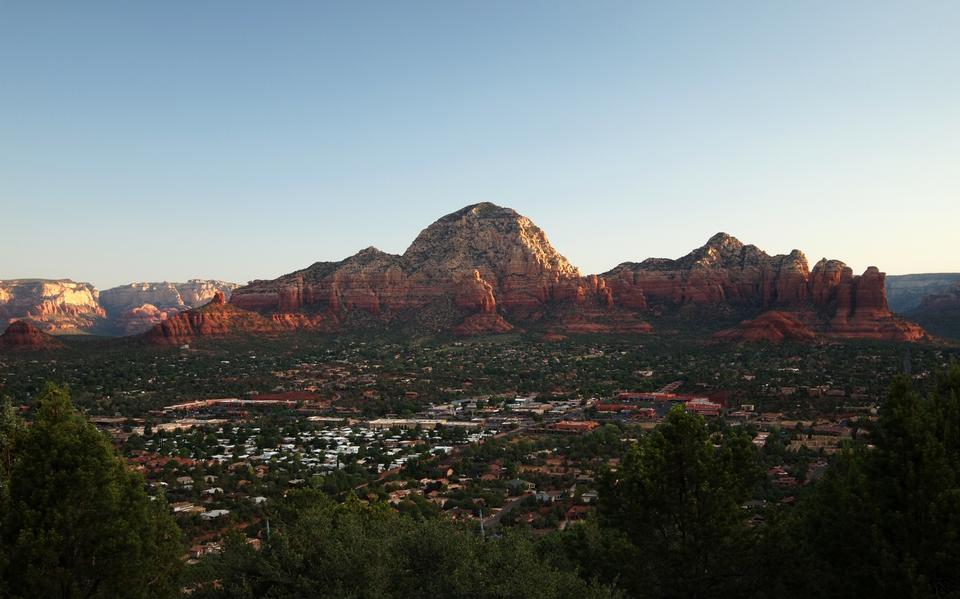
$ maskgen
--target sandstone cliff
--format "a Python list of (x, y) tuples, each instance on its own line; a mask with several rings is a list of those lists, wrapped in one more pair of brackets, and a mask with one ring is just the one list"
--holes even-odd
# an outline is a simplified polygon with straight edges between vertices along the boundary
[(759, 310), (802, 305), (808, 300), (807, 282), (809, 271), (805, 256), (798, 249), (786, 255), (769, 256), (754, 245), (745, 245), (735, 238), (725, 233), (717, 233), (702, 247), (679, 259), (649, 259), (639, 263), (624, 263), (603, 275), (613, 292), (615, 301), (637, 302), (635, 298), (642, 297), (647, 306), (660, 310), (668, 310), (686, 305), (708, 305), (725, 304)]
[(922, 274), (913, 274), (889, 276), (886, 279), (886, 288), (890, 309), (896, 313), (907, 314), (919, 307), (925, 297), (946, 293), (960, 282), (960, 273), (924, 273)]
[(43, 331), (53, 334), (91, 333), (109, 335), (132, 335), (141, 333), (178, 312), (200, 306), (209, 301), (217, 291), (223, 291), (228, 295), (237, 285), (232, 283), (196, 279), (183, 283), (134, 283), (100, 292), (88, 283), (79, 283), (69, 280), (20, 279), (0, 281), (0, 332), (9, 322), (25, 318)]
[(640, 263), (624, 263), (604, 275), (613, 291), (615, 303), (621, 296), (632, 298), (642, 293), (649, 306), (660, 313), (668, 315), (686, 307), (713, 309), (724, 308), (736, 314), (761, 316), (747, 319), (737, 328), (723, 331), (717, 335), (717, 339), (754, 341), (761, 340), (809, 339), (814, 335), (833, 338), (914, 341), (926, 338), (922, 328), (894, 316), (888, 309), (884, 281), (885, 275), (873, 266), (857, 277), (842, 261), (822, 259), (810, 271), (805, 255), (797, 249), (788, 254), (771, 256), (752, 245), (746, 245), (728, 234), (718, 233), (702, 247), (677, 260), (650, 259)]
[(110, 332), (122, 335), (133, 335), (141, 333), (178, 312), (198, 307), (210, 301), (216, 292), (222, 291), (228, 299), (230, 294), (237, 284), (213, 280), (192, 279), (185, 283), (158, 282), (150, 283), (134, 283), (101, 291), (98, 300), (107, 313)]
[[(694, 311), (703, 316), (698, 322), (709, 332), (711, 317), (745, 317), (742, 332), (726, 331), (720, 339), (807, 339), (815, 337), (917, 340), (926, 336), (921, 328), (893, 316), (887, 308), (883, 273), (872, 267), (858, 277), (842, 262), (823, 259), (810, 270), (806, 257), (798, 250), (774, 257), (723, 232), (712, 237), (705, 245), (676, 260), (649, 259), (639, 263), (624, 263), (604, 274), (584, 276), (552, 247), (544, 232), (530, 220), (510, 209), (482, 202), (443, 217), (422, 231), (403, 255), (391, 255), (370, 247), (341, 262), (323, 262), (273, 280), (256, 281), (235, 290), (231, 302), (238, 307), (258, 312), (284, 327), (336, 331), (361, 326), (389, 326), (412, 322), (431, 330), (470, 334), (510, 331), (516, 327), (540, 326), (554, 336), (566, 333), (638, 333), (650, 331), (649, 317), (669, 318)], [(776, 312), (752, 322), (768, 311)]]
[(90, 284), (68, 280), (24, 279), (0, 281), (0, 330), (5, 329), (10, 322), (19, 319), (28, 319), (43, 331), (58, 334), (87, 332), (103, 322), (107, 314), (98, 303), (98, 291)]
[(585, 277), (551, 246), (544, 232), (526, 218), (509, 209), (482, 202), (443, 217), (422, 231), (402, 256), (390, 255), (371, 247), (339, 263), (320, 263), (271, 281), (255, 281), (236, 290), (230, 302), (244, 309), (255, 310), (290, 325), (336, 330), (358, 313), (381, 324), (417, 318), (428, 328), (472, 334), (509, 331), (515, 322), (534, 321), (547, 318), (554, 307), (562, 304), (596, 307), (612, 307), (612, 297), (602, 278)]

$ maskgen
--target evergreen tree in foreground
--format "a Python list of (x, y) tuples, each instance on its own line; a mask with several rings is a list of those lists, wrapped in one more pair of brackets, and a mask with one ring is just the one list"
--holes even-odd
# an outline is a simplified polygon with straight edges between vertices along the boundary
[(242, 535), (235, 534), (228, 538), (222, 553), (205, 559), (196, 570), (197, 587), (192, 596), (198, 599), (315, 599), (322, 598), (385, 599), (394, 598), (505, 599), (515, 597), (546, 599), (596, 599), (617, 597), (610, 589), (583, 581), (573, 573), (553, 569), (537, 551), (534, 542), (522, 534), (506, 534), (503, 538), (484, 540), (474, 532), (442, 520), (420, 521), (396, 513), (384, 503), (365, 505), (353, 498), (339, 505), (320, 492), (310, 489), (294, 491), (279, 502), (271, 519), (272, 533), (259, 552), (250, 547)]
[(6, 551), (1, 561), (3, 591), (7, 596), (29, 598), (67, 598), (162, 597), (176, 595), (181, 548), (180, 534), (163, 501), (151, 501), (145, 491), (142, 476), (127, 469), (106, 438), (75, 410), (65, 389), (49, 384), (38, 397), (37, 417), (31, 426), (17, 430), (13, 439), (4, 510), (0, 524), (0, 544)]
[(755, 539), (740, 505), (749, 498), (761, 476), (755, 450), (749, 437), (742, 432), (710, 433), (702, 417), (688, 412), (679, 405), (671, 411), (662, 425), (641, 439), (638, 445), (629, 449), (617, 471), (609, 473), (601, 488), (599, 519), (608, 553), (618, 565), (617, 581), (635, 597), (745, 597), (754, 585), (750, 571)]
[(932, 390), (924, 396), (912, 387), (908, 379), (897, 380), (881, 409), (879, 418), (869, 437), (872, 447), (849, 448), (836, 459), (825, 476), (784, 523), (776, 548), (793, 570), (792, 583), (784, 587), (792, 596), (855, 597), (960, 597), (960, 367), (955, 367), (941, 375)]

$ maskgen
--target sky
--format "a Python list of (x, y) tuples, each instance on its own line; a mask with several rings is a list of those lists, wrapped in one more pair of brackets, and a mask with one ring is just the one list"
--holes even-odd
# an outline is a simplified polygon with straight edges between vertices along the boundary
[(486, 201), (514, 208), (544, 229), (556, 248), (585, 273), (603, 272), (624, 261), (681, 256), (722, 230), (774, 254), (801, 248), (812, 263), (822, 257), (842, 259), (858, 272), (873, 264), (891, 274), (960, 271), (960, 2), (907, 1), (699, 2), (584, 1), (292, 2), (278, 1), (52, 2), (0, 0), (0, 278), (64, 278), (92, 282), (101, 289), (129, 282), (213, 278), (240, 282), (277, 276), (322, 260), (340, 260), (369, 245), (398, 254), (431, 222), (466, 205)]

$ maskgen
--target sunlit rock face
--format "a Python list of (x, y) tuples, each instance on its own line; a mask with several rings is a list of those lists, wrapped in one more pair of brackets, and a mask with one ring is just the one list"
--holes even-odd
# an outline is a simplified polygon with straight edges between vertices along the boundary
[[(322, 262), (274, 280), (253, 282), (235, 290), (231, 304), (264, 315), (283, 327), (337, 331), (359, 326), (398, 326), (413, 322), (430, 330), (469, 334), (495, 333), (540, 326), (554, 336), (569, 333), (642, 333), (651, 331), (650, 319), (698, 311), (705, 334), (711, 332), (711, 314), (743, 317), (745, 330), (719, 335), (719, 339), (763, 339), (859, 338), (893, 340), (919, 340), (926, 335), (921, 328), (893, 316), (887, 306), (883, 273), (872, 267), (858, 277), (839, 260), (821, 260), (811, 269), (802, 251), (772, 256), (723, 232), (712, 236), (705, 245), (678, 259), (648, 259), (639, 263), (625, 262), (605, 274), (584, 276), (552, 247), (545, 233), (529, 219), (508, 208), (482, 202), (442, 217), (422, 231), (402, 255), (389, 254), (370, 247), (340, 262)], [(776, 312), (755, 322), (749, 322), (768, 311)]]
[(104, 320), (107, 315), (98, 302), (98, 290), (88, 283), (76, 282), (67, 279), (59, 280), (35, 279), (0, 280), (0, 330), (5, 329), (13, 320), (26, 319), (43, 332), (57, 334), (82, 333), (91, 330)]
[(769, 256), (754, 245), (743, 245), (739, 240), (725, 233), (718, 233), (703, 246), (676, 260), (651, 258), (640, 263), (624, 263), (604, 275), (613, 291), (615, 302), (633, 303), (633, 296), (642, 296), (646, 305), (657, 305), (669, 308), (684, 305), (706, 305), (724, 303), (764, 309), (805, 305), (809, 295), (807, 284), (809, 273), (806, 257), (798, 249), (786, 255)]
[(238, 284), (214, 280), (192, 279), (185, 283), (160, 282), (146, 283), (134, 283), (105, 290), (100, 293), (100, 304), (106, 310), (111, 332), (121, 335), (134, 335), (144, 332), (156, 324), (182, 311), (202, 306), (211, 300), (216, 292), (223, 292), (227, 299)]
[(264, 313), (284, 322), (299, 322), (307, 326), (339, 327), (356, 311), (386, 322), (413, 318), (416, 312), (428, 309), (438, 313), (431, 326), (463, 334), (510, 331), (516, 323), (547, 318), (553, 306), (566, 305), (612, 308), (612, 296), (603, 278), (584, 276), (552, 247), (544, 232), (529, 219), (509, 209), (482, 202), (443, 217), (422, 231), (403, 255), (390, 255), (372, 247), (340, 262), (319, 263), (271, 281), (255, 281), (236, 290), (230, 302), (239, 307)]

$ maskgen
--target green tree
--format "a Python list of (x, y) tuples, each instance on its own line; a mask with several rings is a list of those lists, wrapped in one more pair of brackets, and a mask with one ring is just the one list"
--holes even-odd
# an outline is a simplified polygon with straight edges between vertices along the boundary
[(749, 497), (760, 476), (755, 449), (747, 436), (741, 433), (710, 434), (702, 417), (686, 412), (681, 405), (668, 414), (664, 423), (627, 452), (618, 471), (604, 476), (599, 512), (601, 525), (612, 535), (623, 535), (632, 547), (621, 563), (622, 583), (635, 596), (674, 597), (713, 597), (746, 596), (753, 587), (749, 571), (753, 538), (740, 505)]
[(13, 464), (14, 448), (15, 439), (24, 427), (24, 422), (17, 413), (9, 397), (4, 397), (0, 406), (0, 506), (2, 506), (3, 497), (7, 489), (7, 480)]
[[(13, 465), (14, 443), (24, 426), (23, 421), (16, 412), (9, 397), (4, 397), (0, 410), (0, 515), (8, 512), (9, 488), (9, 475)], [(8, 558), (8, 546), (0, 542), (0, 572), (5, 570)], [(8, 596), (6, 581), (0, 576), (0, 596)]]
[(145, 494), (143, 477), (127, 469), (106, 438), (75, 410), (65, 389), (50, 384), (39, 394), (36, 421), (16, 436), (9, 488), (9, 506), (0, 523), (0, 541), (9, 551), (2, 571), (7, 593), (14, 597), (62, 598), (153, 597), (174, 596), (181, 554), (180, 535), (162, 499), (154, 502)]
[(532, 541), (520, 535), (505, 535), (502, 539), (485, 541), (473, 532), (439, 520), (419, 521), (395, 513), (384, 504), (363, 505), (353, 497), (338, 505), (314, 490), (291, 492), (271, 516), (272, 536), (257, 553), (238, 534), (227, 541), (223, 553), (200, 564), (196, 597), (237, 598), (269, 597), (279, 599), (321, 598), (506, 598), (510, 597), (569, 598), (610, 597), (609, 589), (585, 583), (573, 573), (552, 569), (538, 553)]
[(868, 437), (873, 447), (855, 446), (843, 452), (813, 491), (786, 520), (781, 535), (781, 552), (797, 555), (796, 568), (806, 574), (797, 578), (802, 584), (788, 585), (795, 596), (960, 597), (960, 367), (955, 366), (941, 377), (926, 397), (914, 389), (906, 377), (895, 382)]

